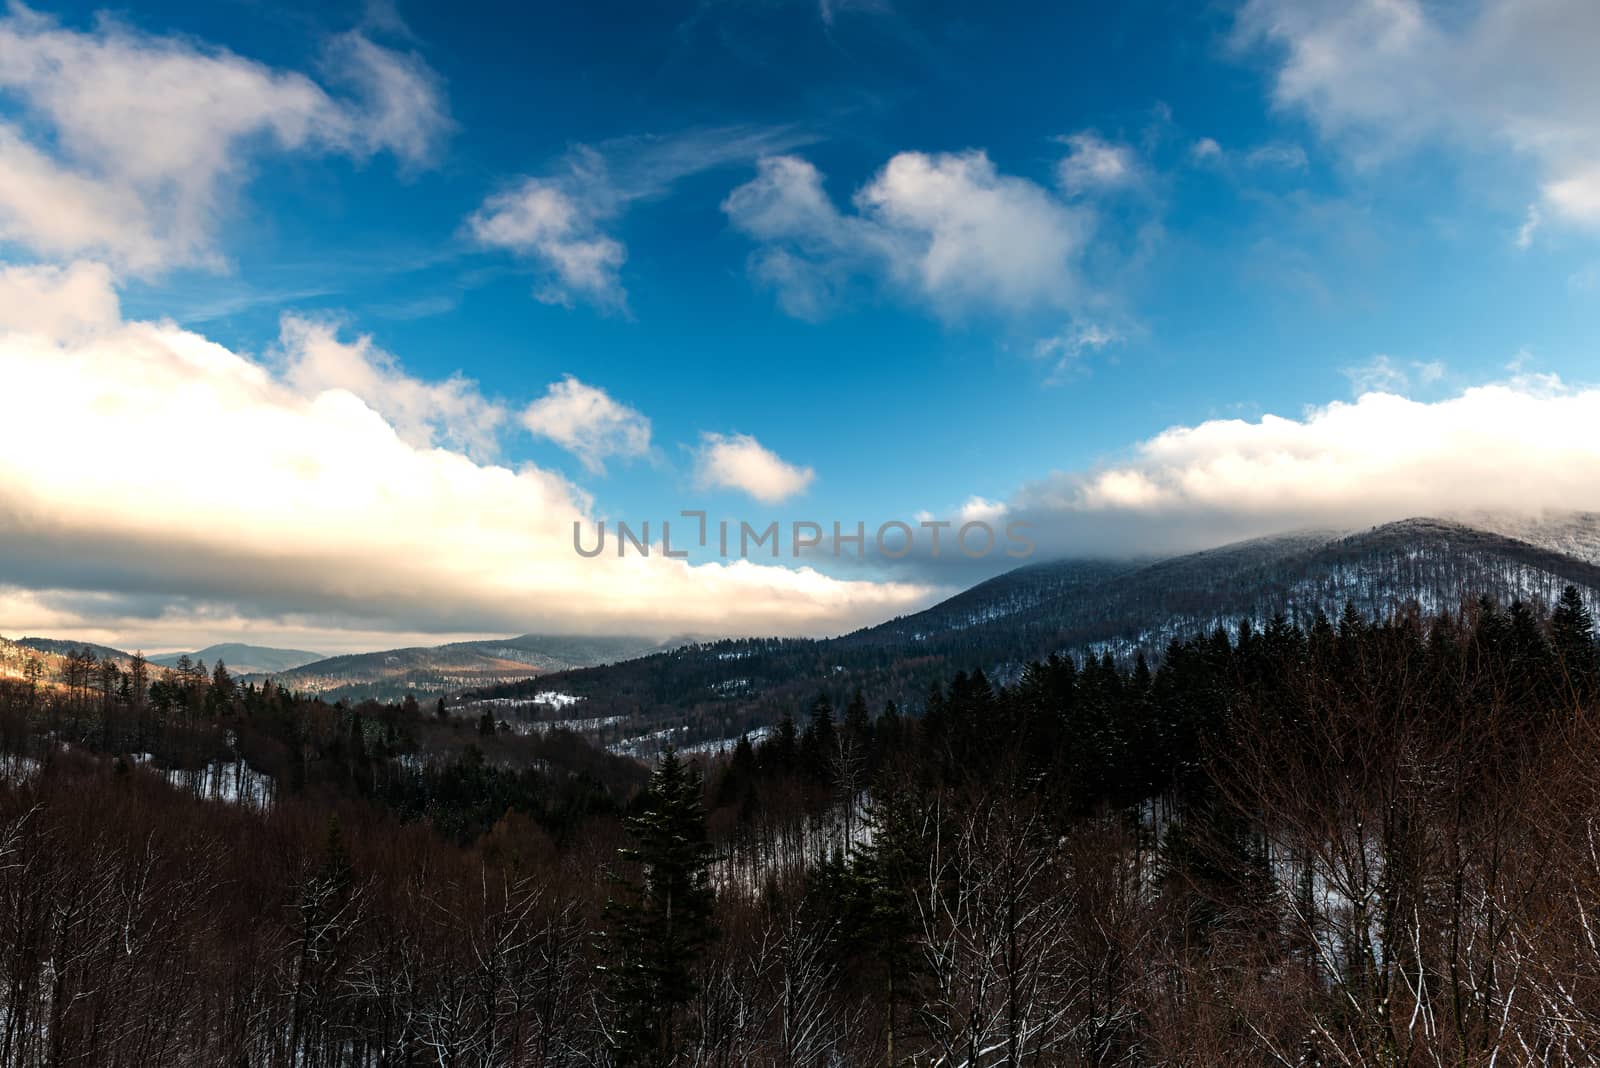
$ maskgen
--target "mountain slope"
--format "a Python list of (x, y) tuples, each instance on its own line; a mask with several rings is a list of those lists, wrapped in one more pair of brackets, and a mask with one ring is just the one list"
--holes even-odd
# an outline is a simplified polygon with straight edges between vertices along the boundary
[(55, 687), (71, 677), (69, 670), (69, 654), (87, 650), (94, 653), (97, 660), (109, 660), (125, 670), (133, 659), (127, 654), (109, 647), (99, 645), (33, 637), (13, 641), (0, 637), (0, 679), (32, 681), (46, 687)]
[(1260, 623), (1279, 613), (1306, 626), (1319, 610), (1335, 616), (1347, 601), (1368, 617), (1382, 616), (1413, 601), (1428, 612), (1456, 609), (1464, 595), (1486, 594), (1503, 603), (1519, 598), (1552, 603), (1568, 582), (1581, 588), (1592, 605), (1600, 605), (1600, 565), (1453, 521), (1418, 518), (1347, 535), (1303, 534), (1252, 541), (1166, 560), (1119, 575), (1084, 597), (1068, 597), (1042, 604), (986, 630), (981, 643), (998, 656), (1007, 645), (1029, 657), (1055, 651), (1109, 650), (1122, 655), (1158, 653), (1170, 640), (1221, 625), (1231, 629), (1245, 616)]
[(15, 645), (56, 656), (65, 656), (73, 652), (86, 650), (93, 653), (98, 659), (111, 659), (115, 661), (124, 662), (131, 660), (131, 654), (114, 648), (89, 642), (37, 637), (25, 637), (15, 640)]
[(664, 647), (661, 641), (637, 637), (564, 637), (533, 635), (453, 643), (432, 647), (413, 647), (337, 656), (311, 661), (286, 670), (245, 675), (246, 681), (257, 681), (268, 676), (292, 690), (321, 695), (328, 699), (398, 698), (409, 692), (418, 696), (436, 695), (554, 672), (610, 663), (650, 654)]
[(183, 655), (193, 660), (202, 660), (212, 667), (220, 658), (232, 674), (267, 674), (285, 671), (323, 659), (323, 654), (301, 650), (280, 649), (239, 643), (220, 643), (189, 653), (174, 653), (150, 656), (150, 663), (163, 667), (173, 667)]
[[(554, 691), (569, 708), (565, 715), (599, 718), (626, 715), (634, 724), (685, 722), (688, 742), (721, 731), (725, 737), (794, 711), (821, 691), (838, 701), (859, 687), (874, 706), (891, 699), (915, 710), (933, 682), (946, 682), (958, 670), (982, 669), (998, 681), (1011, 681), (1026, 662), (1053, 654), (1159, 655), (1170, 641), (1221, 626), (1233, 630), (1247, 616), (1260, 624), (1279, 613), (1305, 627), (1321, 611), (1335, 618), (1348, 601), (1369, 618), (1382, 616), (1413, 603), (1430, 612), (1458, 608), (1463, 597), (1487, 594), (1503, 604), (1519, 598), (1549, 605), (1569, 582), (1578, 587), (1592, 608), (1600, 611), (1600, 567), (1592, 561), (1449, 520), (1417, 518), (1354, 533), (1304, 532), (1249, 541), (1141, 565), (1079, 560), (1026, 566), (964, 592), (923, 612), (841, 637), (822, 641), (755, 639), (693, 645), (633, 661), (486, 690), (481, 697), (518, 703)], [(1568, 543), (1585, 536), (1580, 528), (1564, 533)]]

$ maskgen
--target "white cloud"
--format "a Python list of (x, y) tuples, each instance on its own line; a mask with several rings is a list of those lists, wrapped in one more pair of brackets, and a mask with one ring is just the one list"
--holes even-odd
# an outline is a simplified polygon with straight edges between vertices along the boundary
[(1526, 250), (1532, 246), (1535, 234), (1542, 221), (1542, 215), (1536, 204), (1530, 204), (1522, 224), (1518, 230), (1515, 244), (1520, 249)]
[[(169, 323), (108, 321), (114, 293), (88, 293), (87, 274), (12, 267), (0, 271), (0, 382), (29, 403), (10, 406), (0, 433), (0, 586), (70, 619), (138, 633), (149, 647), (164, 633), (193, 635), (197, 618), (257, 621), (264, 630), (448, 635), (541, 630), (657, 633), (818, 632), (848, 629), (924, 604), (932, 591), (922, 586), (839, 581), (810, 570), (738, 562), (694, 565), (656, 555), (581, 559), (572, 550), (572, 525), (594, 521), (584, 492), (548, 471), (481, 464), (452, 449), (412, 444), (374, 407), (343, 386), (301, 388), (265, 365)], [(27, 302), (42, 292), (53, 310), (44, 318)], [(59, 338), (41, 330), (52, 321), (67, 328)]]
[(814, 469), (788, 463), (749, 435), (704, 432), (696, 455), (696, 481), (701, 487), (734, 489), (765, 503), (774, 504), (806, 491), (815, 478)]
[(140, 271), (217, 261), (214, 239), (221, 213), (249, 170), (250, 159), (266, 145), (285, 151), (324, 151), (363, 157), (386, 149), (411, 166), (428, 161), (448, 125), (436, 79), (417, 57), (396, 54), (356, 34), (344, 35), (329, 47), (329, 74), (352, 87), (353, 95), (335, 97), (302, 73), (280, 70), (183, 38), (152, 37), (105, 18), (87, 33), (72, 30), (19, 6), (0, 19), (0, 89), (18, 103), (29, 124), (0, 121), (0, 239), (18, 242), (46, 256), (96, 255)]
[(1069, 195), (1079, 195), (1122, 188), (1140, 182), (1140, 170), (1137, 158), (1131, 147), (1106, 141), (1093, 132), (1084, 131), (1063, 138), (1069, 152), (1057, 165), (1057, 181)]
[(119, 302), (111, 286), (112, 273), (101, 264), (81, 262), (66, 266), (39, 266), (29, 269), (15, 268), (0, 270), (0, 330), (35, 335), (49, 343), (61, 339), (72, 341), (114, 327), (120, 320)]
[(1366, 364), (1344, 369), (1343, 373), (1350, 379), (1353, 390), (1359, 395), (1371, 392), (1392, 392), (1405, 389), (1409, 382), (1406, 373), (1387, 355), (1379, 354)]
[(1412, 361), (1402, 366), (1387, 355), (1379, 354), (1363, 365), (1345, 368), (1342, 373), (1350, 380), (1354, 393), (1358, 396), (1371, 392), (1403, 393), (1411, 387), (1413, 380), (1420, 385), (1432, 385), (1442, 380), (1446, 372), (1446, 365), (1441, 361)]
[(534, 294), (542, 301), (570, 306), (576, 295), (607, 309), (625, 310), (626, 296), (618, 274), (627, 254), (622, 243), (601, 231), (600, 224), (615, 212), (609, 201), (584, 198), (566, 190), (566, 183), (544, 178), (527, 178), (516, 186), (490, 196), (467, 223), (474, 238), (482, 245), (505, 249), (534, 260), (549, 274)]
[(1548, 182), (1542, 189), (1546, 199), (1565, 215), (1589, 224), (1600, 225), (1600, 164), (1573, 168), (1567, 175)]
[(1282, 142), (1270, 142), (1254, 148), (1246, 154), (1245, 162), (1250, 167), (1289, 170), (1304, 170), (1310, 165), (1305, 151), (1300, 145)]
[(957, 524), (980, 522), (994, 524), (1007, 514), (1008, 508), (1005, 503), (988, 499), (978, 495), (973, 495), (956, 511), (956, 520)]
[(290, 315), (282, 320), (280, 338), (286, 383), (307, 396), (337, 389), (353, 394), (385, 418), (404, 442), (421, 449), (438, 445), (458, 449), (477, 459), (492, 459), (498, 451), (497, 435), (507, 416), (503, 407), (484, 398), (474, 382), (457, 373), (440, 382), (425, 382), (406, 374), (392, 355), (377, 347), (366, 334), (349, 343), (338, 340), (334, 325)]
[(1236, 174), (1240, 170), (1297, 172), (1309, 169), (1310, 161), (1304, 148), (1297, 144), (1285, 141), (1268, 141), (1247, 149), (1231, 150), (1225, 148), (1214, 138), (1202, 137), (1191, 143), (1188, 152), (1189, 163), (1194, 166)]
[[(1517, 374), (1508, 381), (1477, 387), (1440, 401), (1424, 402), (1380, 390), (1311, 410), (1297, 419), (1268, 415), (1258, 420), (1222, 419), (1172, 428), (1133, 446), (1127, 458), (1089, 471), (1053, 475), (1027, 486), (1008, 502), (1008, 515), (1031, 522), (1041, 553), (1128, 553), (1185, 551), (1256, 535), (1306, 528), (1351, 528), (1414, 516), (1600, 510), (1600, 443), (1591, 430), (1600, 418), (1600, 389), (1567, 387), (1552, 376)], [(1442, 374), (1442, 365), (1420, 364), (1420, 376)]]
[(1278, 52), (1274, 99), (1279, 106), (1305, 112), (1326, 136), (1348, 147), (1359, 164), (1368, 164), (1433, 138), (1489, 153), (1510, 150), (1538, 166), (1544, 200), (1560, 216), (1583, 223), (1600, 224), (1600, 78), (1594, 77), (1594, 46), (1600, 38), (1600, 6), (1586, 0), (1490, 0), (1462, 9), (1425, 4), (1418, 0), (1246, 0), (1238, 14), (1236, 35), (1240, 44), (1267, 43)]
[(761, 243), (750, 264), (755, 278), (775, 288), (786, 311), (814, 319), (828, 313), (855, 276), (879, 273), (901, 290), (950, 316), (978, 309), (1016, 311), (1040, 307), (1067, 308), (1081, 296), (1080, 263), (1094, 221), (1090, 211), (1066, 203), (1032, 181), (1000, 174), (983, 151), (940, 154), (904, 152), (893, 157), (853, 198), (854, 212), (840, 212), (823, 188), (820, 172), (807, 161), (790, 155), (762, 159), (756, 179), (732, 191), (722, 206), (735, 227)]
[(1224, 154), (1222, 147), (1213, 137), (1201, 137), (1192, 143), (1189, 150), (1189, 156), (1191, 161), (1197, 164), (1206, 164), (1220, 160)]
[(633, 136), (575, 147), (548, 174), (525, 176), (488, 198), (466, 221), (467, 232), (483, 247), (507, 250), (535, 262), (543, 276), (535, 293), (537, 299), (570, 307), (579, 299), (610, 311), (627, 311), (627, 294), (620, 275), (627, 256), (626, 245), (609, 231), (633, 203), (661, 196), (681, 179), (715, 168), (748, 161), (815, 140), (795, 128), (733, 125), (689, 130), (670, 136)]
[(1412, 366), (1418, 382), (1425, 385), (1433, 384), (1442, 380), (1447, 372), (1447, 368), (1444, 362), (1439, 360), (1431, 361), (1414, 361)]
[(328, 45), (325, 65), (329, 79), (351, 86), (360, 105), (343, 109), (355, 126), (348, 135), (347, 150), (372, 154), (386, 149), (411, 167), (431, 162), (444, 138), (455, 127), (447, 112), (442, 78), (419, 56), (378, 45), (361, 32), (349, 32), (335, 37)]
[(1104, 324), (1092, 322), (1078, 322), (1055, 336), (1042, 339), (1035, 344), (1033, 354), (1036, 359), (1051, 360), (1054, 366), (1052, 379), (1056, 380), (1078, 365), (1084, 354), (1121, 342), (1124, 338), (1117, 330)]
[(822, 21), (831, 27), (839, 15), (849, 13), (857, 13), (881, 15), (892, 11), (892, 6), (889, 0), (818, 0), (819, 12)]
[(545, 396), (531, 403), (522, 414), (522, 423), (533, 434), (547, 438), (577, 456), (589, 471), (602, 474), (606, 459), (614, 457), (629, 459), (648, 456), (651, 446), (651, 422), (642, 413), (617, 401), (601, 388), (588, 385), (568, 374), (563, 380), (550, 385)]

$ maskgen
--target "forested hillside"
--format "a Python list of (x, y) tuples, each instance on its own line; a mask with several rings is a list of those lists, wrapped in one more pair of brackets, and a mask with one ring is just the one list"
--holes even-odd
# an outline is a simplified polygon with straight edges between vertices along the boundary
[(1593, 851), (1600, 800), (1600, 675), (1591, 614), (1574, 587), (1547, 614), (1482, 598), (1459, 613), (1399, 612), (1373, 624), (1352, 605), (1334, 621), (1244, 623), (1171, 642), (1158, 664), (1058, 657), (1031, 663), (1010, 686), (962, 671), (927, 692), (919, 717), (862, 699), (797, 701), (766, 740), (715, 759), (664, 755), (651, 773), (560, 731), (528, 737), (412, 702), (337, 706), (194, 671), (155, 673), (145, 686), (0, 687), (0, 1064), (507, 1065), (1120, 1065), (1593, 1063), (1600, 1048), (1600, 866)]
[(321, 695), (328, 700), (398, 699), (408, 694), (430, 696), (570, 669), (610, 663), (652, 653), (666, 643), (639, 637), (574, 637), (527, 635), (517, 637), (452, 643), (429, 647), (412, 647), (315, 659), (288, 669), (247, 673), (245, 681), (263, 682), (269, 678), (296, 691)]
[[(1428, 613), (1458, 610), (1462, 591), (1478, 591), (1506, 605), (1519, 598), (1541, 613), (1548, 611), (1565, 585), (1573, 585), (1591, 611), (1600, 606), (1600, 567), (1589, 560), (1449, 520), (1413, 519), (1354, 534), (1311, 532), (1255, 540), (1151, 563), (1067, 561), (1021, 567), (918, 614), (823, 642), (797, 639), (746, 639), (684, 646), (667, 652), (596, 669), (561, 673), (475, 692), (496, 714), (587, 725), (594, 738), (648, 754), (669, 739), (679, 745), (732, 745), (742, 733), (770, 728), (788, 707), (821, 691), (839, 703), (858, 690), (878, 706), (887, 700), (920, 712), (928, 687), (960, 672), (982, 671), (995, 682), (1015, 683), (1028, 661), (1061, 655), (1098, 657), (1109, 651), (1124, 669), (1140, 654), (1157, 661), (1171, 640), (1250, 619), (1259, 630), (1277, 614), (1305, 629), (1319, 613), (1337, 617), (1348, 604), (1369, 621), (1413, 607)], [(1569, 524), (1528, 530), (1570, 547), (1580, 542)]]

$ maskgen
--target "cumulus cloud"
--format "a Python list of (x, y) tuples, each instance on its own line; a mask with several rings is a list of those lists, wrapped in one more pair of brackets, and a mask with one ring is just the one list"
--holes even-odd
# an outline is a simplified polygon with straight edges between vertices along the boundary
[(328, 76), (349, 90), (336, 96), (303, 73), (281, 70), (184, 38), (150, 36), (106, 18), (82, 33), (19, 6), (0, 19), (0, 91), (18, 103), (26, 125), (13, 119), (0, 121), (0, 236), (49, 257), (92, 255), (141, 272), (217, 261), (214, 239), (222, 213), (260, 149), (331, 152), (360, 157), (388, 150), (409, 166), (428, 162), (449, 125), (436, 77), (418, 57), (396, 53), (354, 33), (337, 38), (328, 46)]
[[(1530, 514), (1600, 508), (1600, 446), (1591, 430), (1600, 415), (1600, 389), (1568, 387), (1552, 376), (1517, 373), (1507, 381), (1475, 387), (1443, 400), (1425, 402), (1378, 389), (1289, 418), (1267, 414), (1258, 420), (1222, 419), (1172, 428), (1133, 446), (1126, 458), (1088, 471), (1059, 473), (1027, 485), (1007, 501), (1007, 516), (1031, 522), (1041, 553), (1111, 555), (1188, 551), (1256, 535), (1310, 528), (1352, 528), (1415, 516), (1500, 512)], [(1405, 379), (1434, 380), (1444, 372), (1438, 363), (1415, 364), (1407, 374), (1385, 359), (1373, 372), (1397, 390)]]
[(1204, 165), (1221, 160), (1224, 155), (1224, 151), (1218, 141), (1210, 137), (1201, 137), (1193, 142), (1189, 149), (1189, 157), (1192, 163)]
[(1508, 150), (1532, 161), (1540, 170), (1542, 199), (1560, 216), (1583, 223), (1600, 225), (1600, 80), (1593, 75), (1594, 42), (1600, 38), (1600, 6), (1586, 0), (1488, 0), (1461, 10), (1412, 0), (1246, 0), (1237, 15), (1236, 38), (1243, 45), (1265, 44), (1276, 52), (1275, 103), (1307, 114), (1326, 136), (1347, 146), (1360, 163), (1370, 163), (1433, 138), (1488, 152)]
[(804, 492), (815, 479), (814, 469), (788, 463), (749, 435), (705, 432), (695, 457), (697, 483), (704, 488), (721, 488), (737, 490), (765, 503), (776, 504)]
[[(573, 523), (597, 520), (583, 491), (546, 470), (483, 464), (454, 449), (410, 441), (379, 409), (351, 390), (372, 388), (368, 379), (343, 385), (348, 370), (299, 380), (170, 323), (132, 322), (105, 314), (116, 298), (106, 286), (93, 293), (88, 269), (9, 268), (0, 271), (0, 382), (28, 403), (12, 405), (0, 425), (0, 588), (75, 619), (138, 619), (147, 645), (162, 628), (192, 631), (194, 617), (258, 620), (267, 626), (405, 634), (513, 633), (530, 630), (656, 633), (821, 632), (846, 629), (913, 608), (930, 597), (926, 586), (833, 580), (812, 570), (738, 562), (698, 564), (652, 556), (579, 558), (573, 550)], [(43, 293), (51, 309), (43, 317), (30, 296)], [(368, 352), (391, 379), (401, 373)]]
[(728, 195), (722, 207), (734, 226), (761, 244), (750, 261), (753, 276), (776, 289), (783, 308), (798, 317), (817, 318), (829, 312), (854, 277), (866, 274), (883, 275), (898, 289), (950, 315), (978, 309), (1010, 311), (1069, 306), (1081, 295), (1080, 263), (1094, 222), (1088, 211), (1066, 203), (1035, 182), (1001, 174), (984, 152), (939, 153), (903, 152), (893, 157), (852, 199), (853, 211), (840, 211), (824, 189), (821, 173), (807, 161), (791, 155), (762, 159), (756, 178)]
[(606, 460), (613, 457), (631, 459), (648, 455), (651, 448), (651, 422), (642, 413), (615, 400), (603, 389), (583, 383), (570, 374), (550, 385), (545, 396), (531, 403), (522, 413), (522, 423), (531, 433), (548, 439), (577, 456), (591, 473), (603, 473)]
[(437, 446), (456, 448), (477, 459), (492, 459), (498, 451), (497, 435), (507, 416), (503, 406), (485, 399), (474, 382), (457, 373), (440, 382), (427, 382), (404, 373), (395, 357), (375, 345), (370, 336), (362, 335), (350, 343), (339, 340), (334, 324), (291, 315), (282, 319), (279, 343), (284, 364), (283, 376), (288, 384), (303, 394), (314, 395), (330, 390), (342, 390), (356, 396), (386, 419), (403, 441), (419, 449)]
[(513, 187), (490, 196), (466, 224), (475, 240), (483, 246), (508, 250), (535, 261), (546, 273), (534, 295), (543, 302), (571, 306), (575, 298), (583, 298), (609, 310), (625, 309), (627, 298), (618, 273), (627, 256), (624, 244), (601, 231), (601, 224), (615, 213), (610, 201), (568, 192), (565, 182), (542, 178), (528, 178)]
[(581, 300), (609, 311), (627, 311), (627, 294), (620, 275), (627, 258), (626, 245), (610, 231), (632, 203), (657, 197), (688, 176), (807, 143), (814, 138), (794, 128), (734, 125), (690, 130), (671, 136), (634, 136), (574, 147), (548, 174), (524, 176), (489, 197), (466, 221), (467, 232), (481, 246), (513, 253), (534, 263), (542, 275), (534, 295), (542, 301), (570, 307)]
[(988, 499), (974, 494), (957, 509), (955, 518), (958, 524), (973, 523), (992, 523), (1003, 518), (1007, 513), (1007, 506), (1002, 502)]
[(81, 262), (66, 266), (41, 265), (28, 269), (0, 269), (0, 330), (33, 335), (48, 341), (59, 339), (75, 340), (112, 327), (120, 321), (120, 306), (112, 286), (112, 273), (103, 264)]
[(1063, 138), (1069, 152), (1057, 165), (1057, 179), (1063, 190), (1072, 195), (1079, 195), (1122, 188), (1140, 181), (1140, 170), (1137, 158), (1132, 148), (1126, 145), (1106, 141), (1093, 132), (1083, 131)]

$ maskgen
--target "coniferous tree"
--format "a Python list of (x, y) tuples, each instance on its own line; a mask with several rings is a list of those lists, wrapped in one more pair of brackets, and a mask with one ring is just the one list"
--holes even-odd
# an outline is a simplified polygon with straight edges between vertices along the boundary
[(211, 687), (210, 694), (215, 702), (220, 706), (231, 700), (235, 696), (236, 688), (235, 682), (222, 660), (219, 657), (211, 674)]
[(1565, 675), (1567, 681), (1581, 697), (1594, 694), (1596, 679), (1595, 635), (1593, 619), (1577, 589), (1569, 584), (1564, 589), (1550, 620), (1551, 644), (1560, 669)]
[(671, 1062), (685, 1036), (680, 1025), (681, 1011), (698, 992), (698, 966), (703, 953), (716, 934), (712, 916), (715, 899), (708, 873), (710, 855), (699, 775), (669, 748), (660, 760), (641, 799), (638, 813), (625, 822), (636, 844), (621, 851), (622, 858), (639, 866), (638, 880), (618, 882), (623, 894), (607, 906), (612, 963), (608, 975), (618, 1017), (613, 1036), (619, 1063), (633, 1065), (663, 1065)]
[(769, 771), (786, 772), (792, 770), (799, 753), (799, 737), (795, 722), (790, 714), (785, 711), (769, 740), (763, 743), (759, 754), (763, 767)]
[(908, 784), (886, 774), (877, 783), (867, 821), (873, 831), (867, 844), (854, 856), (849, 878), (852, 903), (847, 941), (880, 967), (885, 1029), (885, 1064), (895, 1066), (902, 1058), (896, 1047), (904, 1044), (901, 1030), (917, 972), (918, 914), (912, 888), (918, 878), (926, 876), (926, 849), (921, 831), (924, 808)]
[(817, 782), (827, 784), (833, 781), (833, 763), (837, 742), (836, 727), (834, 721), (832, 704), (826, 695), (820, 695), (814, 702), (811, 708), (810, 721), (802, 738), (801, 746), (806, 773)]
[(863, 744), (870, 739), (872, 726), (867, 704), (859, 687), (854, 693), (846, 708), (843, 722), (844, 730), (857, 743)]

